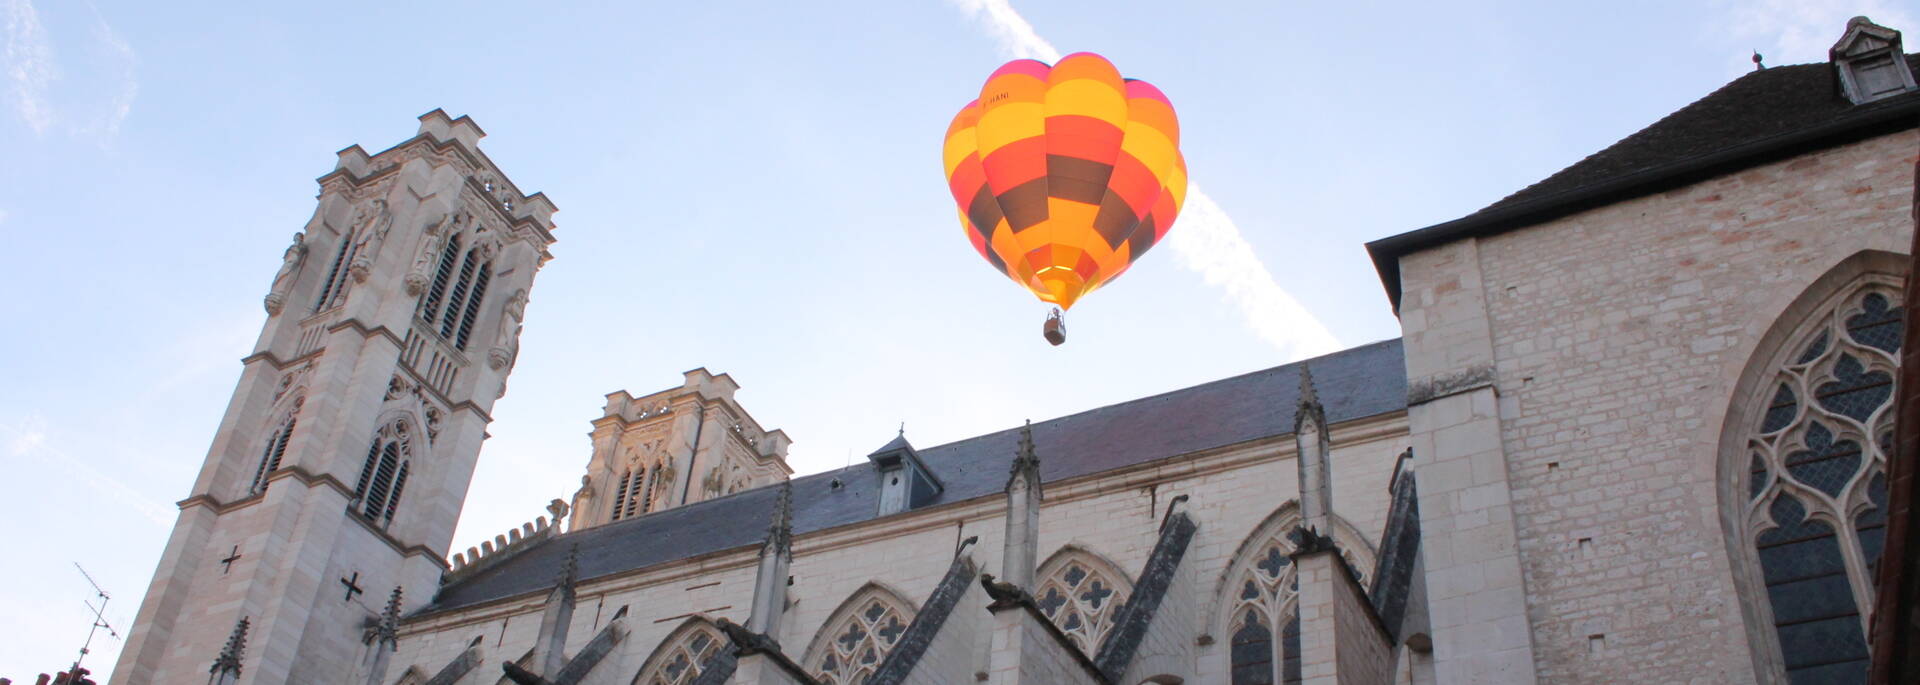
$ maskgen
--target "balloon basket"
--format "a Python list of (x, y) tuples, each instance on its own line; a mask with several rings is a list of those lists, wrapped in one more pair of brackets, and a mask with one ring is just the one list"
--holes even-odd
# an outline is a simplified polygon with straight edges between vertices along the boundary
[(1048, 316), (1043, 327), (1043, 335), (1050, 344), (1058, 346), (1064, 343), (1066, 338), (1066, 332), (1063, 315), (1059, 309), (1054, 308)]

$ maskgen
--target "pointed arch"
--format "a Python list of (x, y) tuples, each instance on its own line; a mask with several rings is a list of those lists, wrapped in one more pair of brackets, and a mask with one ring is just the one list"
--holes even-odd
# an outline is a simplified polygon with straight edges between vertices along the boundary
[(1904, 319), (1905, 256), (1868, 249), (1842, 260), (1785, 305), (1744, 361), (1722, 422), (1715, 467), (1720, 519), (1755, 671), (1778, 678), (1864, 678), (1867, 653), (1865, 637), (1873, 602), (1872, 574), (1884, 536), (1885, 466), (1892, 439), (1893, 405)]
[[(1297, 501), (1287, 501), (1273, 511), (1243, 539), (1217, 585), (1208, 634), (1226, 636), (1228, 647), (1224, 656), (1232, 685), (1292, 684), (1301, 682), (1300, 631), (1297, 609), (1298, 582), (1291, 558), (1295, 546), (1286, 535), (1302, 523)], [(1375, 550), (1365, 537), (1347, 521), (1336, 514), (1330, 517), (1333, 537), (1348, 565), (1360, 575), (1362, 587), (1373, 570)]]
[(1101, 555), (1078, 545), (1068, 544), (1056, 551), (1038, 567), (1035, 598), (1043, 612), (1087, 655), (1095, 654), (1111, 627), (1118, 610), (1132, 595), (1132, 579), (1113, 562)]
[(391, 411), (384, 415), (372, 439), (365, 460), (357, 478), (351, 510), (369, 523), (383, 529), (391, 525), (401, 501), (411, 470), (414, 436), (419, 422), (409, 411)]
[(810, 643), (804, 668), (824, 685), (849, 685), (862, 682), (873, 673), (915, 617), (915, 605), (907, 601), (898, 593), (876, 582), (869, 582), (853, 593), (832, 613)]
[(688, 618), (664, 638), (646, 660), (632, 681), (632, 685), (688, 685), (709, 668), (714, 658), (720, 656), (726, 647), (726, 639), (714, 622), (703, 616), (696, 615)]
[(273, 430), (267, 434), (260, 446), (259, 455), (246, 495), (254, 495), (264, 492), (268, 486), (268, 476), (280, 467), (297, 423), (299, 412), (304, 403), (304, 386), (288, 395), (281, 409), (274, 414)]

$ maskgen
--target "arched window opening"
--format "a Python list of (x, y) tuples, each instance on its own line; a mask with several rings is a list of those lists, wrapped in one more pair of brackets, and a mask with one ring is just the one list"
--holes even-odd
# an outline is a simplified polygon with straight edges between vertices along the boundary
[(342, 236), (336, 255), (314, 305), (314, 311), (318, 312), (326, 309), (345, 293), (347, 280), (345, 270), (353, 256), (351, 248), (353, 242), (349, 236)]
[[(1272, 535), (1261, 545), (1249, 564), (1235, 577), (1231, 615), (1238, 617), (1230, 625), (1233, 630), (1229, 656), (1232, 685), (1288, 685), (1301, 682), (1299, 624), (1296, 610), (1298, 587), (1296, 572), (1291, 561), (1292, 546), (1280, 535)], [(1280, 640), (1273, 640), (1270, 626), (1282, 625)]]
[(610, 516), (610, 520), (619, 520), (625, 516), (624, 510), (630, 494), (630, 483), (634, 474), (629, 468), (618, 480), (614, 501)]
[(640, 511), (644, 513), (653, 511), (656, 491), (663, 485), (659, 482), (665, 464), (657, 464), (647, 471), (647, 478), (638, 497), (640, 501)]
[(289, 416), (268, 438), (264, 444), (263, 451), (248, 491), (250, 495), (264, 492), (267, 487), (267, 475), (279, 468), (297, 420), (295, 416)]
[(912, 621), (913, 611), (906, 603), (878, 586), (870, 585), (842, 604), (817, 637), (806, 669), (825, 685), (857, 685), (870, 677)]
[(433, 322), (440, 313), (439, 308), (443, 302), (448, 288), (451, 284), (456, 263), (460, 256), (462, 240), (460, 235), (454, 235), (448, 241), (442, 251), (435, 274), (422, 301), (420, 316), (423, 321)]
[(1749, 415), (1742, 459), (1747, 468), (1731, 472), (1744, 499), (1743, 535), (1758, 568), (1787, 677), (1792, 682), (1852, 682), (1864, 679), (1868, 660), (1865, 631), (1871, 613), (1873, 572), (1883, 543), (1886, 491), (1884, 471), (1892, 441), (1894, 390), (1904, 320), (1899, 289), (1892, 279), (1865, 279), (1828, 300), (1773, 356), (1772, 366), (1759, 384), (1765, 398)]
[(1035, 594), (1036, 600), (1043, 613), (1086, 655), (1095, 654), (1111, 628), (1114, 616), (1131, 594), (1131, 584), (1111, 563), (1083, 550), (1068, 548), (1040, 566), (1041, 581)]
[(465, 350), (488, 287), (492, 269), (491, 261), (481, 265), (471, 294), (468, 298), (459, 324), (455, 341), (456, 349)]
[(352, 510), (366, 520), (382, 527), (390, 525), (396, 513), (410, 470), (410, 448), (406, 421), (394, 421), (381, 429), (374, 438), (357, 481)]
[(711, 667), (711, 660), (720, 654), (725, 642), (720, 632), (704, 619), (695, 618), (666, 638), (649, 658), (634, 680), (634, 685), (687, 685), (695, 681), (697, 677)]
[(450, 294), (446, 307), (440, 318), (440, 335), (443, 339), (452, 337), (460, 314), (464, 309), (465, 301), (478, 267), (478, 250), (469, 250), (462, 260), (456, 283)]

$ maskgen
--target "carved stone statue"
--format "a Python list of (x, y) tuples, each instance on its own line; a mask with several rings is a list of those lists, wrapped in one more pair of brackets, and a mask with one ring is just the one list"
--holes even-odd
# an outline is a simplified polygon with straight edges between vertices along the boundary
[(507, 300), (494, 345), (489, 354), (490, 367), (496, 370), (510, 369), (517, 359), (518, 345), (518, 338), (523, 328), (522, 323), (528, 298), (526, 289), (520, 288)]
[(309, 249), (304, 242), (304, 232), (297, 232), (293, 235), (292, 242), (283, 255), (283, 263), (276, 275), (264, 300), (265, 308), (270, 315), (276, 315), (283, 309), (286, 298), (291, 289), (298, 271), (303, 263)]
[(349, 266), (349, 272), (356, 282), (364, 282), (391, 227), (393, 217), (387, 203), (382, 199), (374, 199), (358, 211), (354, 221), (356, 228), (352, 238), (354, 242), (354, 256)]
[(436, 260), (445, 242), (453, 232), (457, 231), (461, 220), (458, 212), (450, 212), (437, 223), (429, 223), (423, 231), (424, 235), (412, 265), (403, 281), (407, 293), (412, 296), (418, 296), (425, 290), (436, 264)]

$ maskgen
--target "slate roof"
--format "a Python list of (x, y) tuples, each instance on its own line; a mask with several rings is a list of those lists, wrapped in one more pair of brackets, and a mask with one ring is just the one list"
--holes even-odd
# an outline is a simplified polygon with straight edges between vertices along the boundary
[[(1770, 68), (1749, 73), (1605, 149), (1466, 217), (1370, 242), (1366, 245), (1396, 311), (1400, 300), (1399, 258), (1409, 253), (1472, 236), (1490, 235), (1535, 224), (1573, 213), (1677, 187), (1796, 155), (1920, 125), (1920, 90), (1856, 106), (1842, 94), (1833, 65), (1823, 62)], [(1907, 55), (1908, 64), (1920, 72), (1920, 54)]]
[[(1320, 357), (1032, 424), (1043, 482), (1058, 481), (1198, 451), (1292, 432), (1301, 365), (1308, 363), (1330, 423), (1335, 423), (1405, 410), (1407, 390), (1401, 341), (1393, 338)], [(437, 613), (549, 588), (569, 546), (579, 544), (579, 577), (582, 581), (710, 553), (758, 544), (764, 539), (778, 487), (764, 487), (548, 538), (491, 567), (443, 587), (422, 614)], [(917, 451), (946, 488), (928, 507), (1002, 493), (1018, 441), (1018, 427)], [(879, 479), (871, 463), (858, 463), (848, 468), (793, 479), (793, 531), (800, 535), (870, 520), (877, 512)]]

